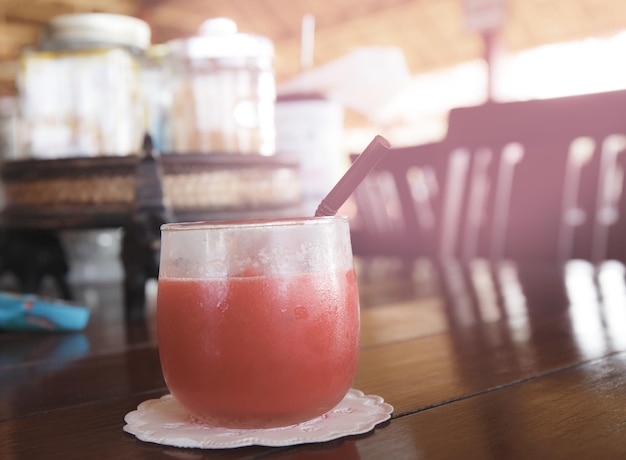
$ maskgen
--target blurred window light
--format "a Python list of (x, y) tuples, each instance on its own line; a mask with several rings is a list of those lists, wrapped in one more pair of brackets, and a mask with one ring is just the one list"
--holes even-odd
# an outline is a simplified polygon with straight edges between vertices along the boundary
[(626, 30), (611, 37), (601, 38), (591, 38), (579, 41), (547, 45), (508, 56), (500, 65), (496, 90), (497, 100), (513, 100), (540, 99), (617, 90), (626, 88), (626, 61), (623, 57), (626, 53)]
[[(547, 45), (525, 51), (505, 55), (496, 63), (494, 85), (494, 99), (499, 102), (560, 97), (598, 92), (626, 89), (626, 30), (613, 36)], [(487, 100), (487, 68), (484, 60), (473, 60), (452, 67), (413, 76), (409, 84), (379, 108), (379, 120), (387, 124), (402, 122), (410, 126), (419, 124), (422, 137), (434, 140), (442, 133), (436, 129), (429, 135), (424, 135), (425, 119), (437, 119), (445, 123), (448, 111), (455, 107), (479, 105)]]

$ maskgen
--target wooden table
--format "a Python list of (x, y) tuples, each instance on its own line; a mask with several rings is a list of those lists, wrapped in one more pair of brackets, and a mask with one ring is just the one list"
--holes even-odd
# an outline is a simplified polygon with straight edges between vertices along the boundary
[(470, 266), (417, 264), (410, 279), (376, 268), (361, 271), (362, 350), (354, 387), (368, 394), (378, 394), (395, 407), (393, 418), (369, 433), (325, 443), (282, 448), (248, 447), (229, 450), (190, 450), (145, 443), (122, 431), (124, 415), (145, 400), (167, 393), (160, 371), (153, 319), (129, 323), (124, 320), (121, 289), (104, 286), (87, 288), (81, 295), (97, 306), (85, 333), (57, 335), (0, 334), (0, 459), (106, 459), (179, 458), (252, 459), (256, 458), (301, 459), (317, 458), (360, 459), (474, 458), (481, 459), (626, 459), (626, 287), (622, 265), (608, 263), (596, 270), (583, 263), (570, 263), (566, 267), (505, 265), (497, 267), (477, 263)]

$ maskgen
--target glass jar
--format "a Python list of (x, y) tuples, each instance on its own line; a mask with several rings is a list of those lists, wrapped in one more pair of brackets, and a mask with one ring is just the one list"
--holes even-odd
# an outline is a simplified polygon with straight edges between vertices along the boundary
[(295, 157), (298, 161), (304, 204), (303, 215), (313, 215), (321, 201), (337, 182), (345, 168), (342, 141), (344, 122), (344, 108), (340, 103), (319, 93), (287, 93), (277, 96), (276, 113), (276, 139), (277, 151)]
[(169, 119), (171, 104), (171, 96), (168, 77), (164, 64), (166, 60), (169, 48), (165, 44), (151, 45), (146, 51), (141, 70), (142, 76), (142, 86), (147, 109), (146, 114), (148, 131), (152, 138), (154, 148), (161, 153), (164, 149), (166, 145), (169, 150), (171, 144), (171, 123)]
[(46, 25), (38, 47), (22, 52), (17, 80), (23, 132), (21, 149), (26, 156), (34, 158), (50, 158), (131, 154), (139, 151), (145, 128), (145, 108), (141, 88), (141, 62), (143, 51), (150, 45), (150, 28), (146, 22), (129, 16), (101, 13), (58, 15)]
[(18, 150), (17, 150), (19, 130), (18, 106), (17, 99), (12, 96), (0, 96), (0, 159), (5, 160), (16, 159), (18, 156)]
[(275, 128), (274, 113), (276, 94), (276, 85), (272, 62), (275, 50), (270, 39), (257, 35), (238, 33), (236, 24), (231, 20), (224, 18), (206, 20), (201, 27), (199, 36), (169, 42), (170, 50), (169, 64), (172, 88), (172, 141), (171, 150), (176, 153), (254, 153), (264, 155), (275, 154)]

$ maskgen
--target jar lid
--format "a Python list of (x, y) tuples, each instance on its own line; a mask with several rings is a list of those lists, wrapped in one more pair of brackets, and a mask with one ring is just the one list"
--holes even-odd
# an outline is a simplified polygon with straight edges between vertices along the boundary
[(144, 21), (134, 17), (124, 15), (105, 13), (83, 13), (56, 16), (48, 22), (41, 38), (41, 44), (71, 44), (80, 42), (87, 43), (134, 47), (144, 50), (150, 45), (151, 33), (149, 25)]
[(186, 39), (179, 39), (169, 42), (170, 48), (174, 53), (185, 56), (191, 59), (264, 57), (272, 58), (274, 54), (274, 47), (271, 40), (261, 35), (238, 33), (236, 23), (229, 18), (213, 18), (203, 22), (200, 27), (200, 35)]

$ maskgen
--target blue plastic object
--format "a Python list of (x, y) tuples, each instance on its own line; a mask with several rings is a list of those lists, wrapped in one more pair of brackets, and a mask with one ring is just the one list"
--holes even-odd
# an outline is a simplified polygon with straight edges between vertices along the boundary
[(7, 331), (76, 331), (84, 329), (88, 322), (91, 311), (86, 307), (69, 304), (54, 300), (45, 299), (32, 295), (21, 296), (7, 293), (0, 293), (0, 329)]

